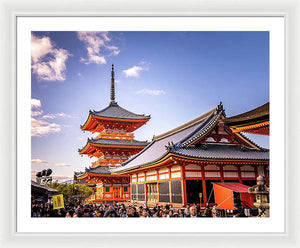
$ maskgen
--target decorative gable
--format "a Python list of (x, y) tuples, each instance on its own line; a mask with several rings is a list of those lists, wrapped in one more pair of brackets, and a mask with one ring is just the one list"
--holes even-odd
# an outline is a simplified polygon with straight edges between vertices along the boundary
[(221, 144), (229, 144), (258, 149), (259, 147), (241, 135), (236, 133), (233, 133), (232, 131), (226, 124), (218, 122), (215, 127), (197, 140), (193, 142), (193, 145), (206, 144), (212, 143), (214, 144), (218, 143)]

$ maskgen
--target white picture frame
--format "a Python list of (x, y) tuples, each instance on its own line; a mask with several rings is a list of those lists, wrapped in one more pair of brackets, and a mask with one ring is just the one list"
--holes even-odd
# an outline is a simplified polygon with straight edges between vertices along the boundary
[[(299, 227), (297, 212), (299, 187), (297, 160), (297, 128), (296, 124), (299, 117), (296, 109), (298, 101), (297, 97), (299, 76), (297, 72), (298, 61), (300, 57), (298, 44), (299, 38), (299, 4), (296, 0), (285, 3), (285, 1), (243, 1), (237, 6), (235, 1), (224, 5), (224, 1), (214, 1), (215, 5), (211, 5), (204, 1), (192, 1), (188, 3), (181, 1), (165, 1), (164, 4), (158, 2), (140, 3), (136, 1), (127, 1), (126, 4), (119, 0), (109, 4), (95, 1), (84, 4), (84, 1), (66, 1), (62, 2), (56, 1), (47, 2), (31, 1), (0, 1), (0, 23), (3, 37), (0, 41), (1, 57), (0, 63), (1, 67), (1, 111), (2, 115), (1, 130), (2, 157), (1, 155), (3, 200), (0, 205), (0, 209), (3, 216), (1, 226), (1, 242), (3, 247), (36, 246), (77, 246), (99, 244), (109, 246), (140, 246), (149, 247), (155, 245), (167, 247), (174, 246), (200, 245), (206, 245), (218, 247), (249, 246), (256, 245), (270, 247), (299, 247), (299, 239), (296, 234)], [(133, 234), (129, 232), (121, 234), (108, 234), (102, 235), (98, 233), (80, 234), (61, 233), (57, 234), (16, 234), (16, 218), (15, 207), (17, 203), (15, 196), (16, 182), (14, 178), (16, 174), (16, 110), (16, 45), (15, 41), (16, 35), (15, 25), (17, 16), (33, 16), (31, 15), (68, 16), (80, 16), (84, 15), (97, 16), (284, 16), (286, 20), (286, 80), (285, 84), (286, 96), (286, 129), (285, 133), (286, 141), (285, 159), (286, 167), (286, 199), (282, 199), (286, 201), (286, 232), (282, 234), (249, 234), (227, 233), (217, 234), (213, 233), (205, 234), (194, 233), (184, 234), (173, 234), (167, 231), (165, 233)], [(118, 6), (119, 11), (114, 11), (115, 6)], [(98, 9), (102, 11), (94, 11)]]

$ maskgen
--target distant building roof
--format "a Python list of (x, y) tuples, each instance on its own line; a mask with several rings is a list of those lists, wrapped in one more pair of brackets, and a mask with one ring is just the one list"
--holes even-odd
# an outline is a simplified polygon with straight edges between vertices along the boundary
[(41, 185), (36, 182), (31, 180), (31, 190), (33, 191), (37, 191), (41, 193), (48, 194), (50, 193), (51, 194), (57, 193), (58, 191), (54, 189), (48, 187), (44, 185)]
[(267, 103), (263, 105), (250, 111), (228, 118), (226, 118), (222, 121), (232, 128), (233, 132), (244, 132), (265, 135), (269, 135), (269, 126), (270, 122), (269, 117), (269, 103)]
[(227, 118), (226, 118), (222, 120), (223, 122), (230, 126), (237, 126), (245, 124), (252, 124), (257, 123), (263, 121), (269, 120), (269, 102), (265, 104), (250, 111)]
[(61, 184), (73, 184), (74, 180), (72, 179), (68, 180), (65, 181), (60, 183)]

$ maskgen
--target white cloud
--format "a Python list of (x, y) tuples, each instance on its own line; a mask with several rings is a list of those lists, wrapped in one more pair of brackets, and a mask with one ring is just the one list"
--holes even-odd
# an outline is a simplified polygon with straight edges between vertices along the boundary
[(41, 59), (48, 54), (52, 52), (53, 46), (49, 37), (45, 37), (39, 38), (35, 36), (32, 33), (31, 38), (31, 57), (33, 62), (36, 63)]
[(65, 163), (64, 163), (55, 163), (54, 165), (57, 167), (68, 167), (72, 165)]
[(80, 61), (86, 64), (94, 63), (99, 64), (106, 64), (106, 57), (108, 56), (115, 55), (113, 56), (119, 55), (120, 51), (118, 47), (110, 44), (111, 40), (109, 32), (84, 32), (80, 31), (82, 32), (77, 32), (78, 39), (84, 43), (87, 50), (87, 58), (81, 58)]
[(66, 62), (68, 58), (71, 54), (67, 50), (63, 49), (59, 49), (55, 48), (51, 41), (49, 37), (45, 37), (39, 38), (32, 34), (31, 37), (31, 49), (32, 67), (32, 71), (37, 77), (38, 81), (64, 81), (66, 78)]
[(57, 175), (53, 175), (52, 177), (53, 181), (57, 181), (61, 182), (73, 179), (73, 177), (71, 176)]
[(166, 94), (165, 91), (161, 90), (154, 90), (143, 88), (145, 89), (140, 90), (135, 93), (140, 94), (142, 94), (156, 96), (160, 95), (164, 95)]
[(43, 111), (41, 110), (39, 111), (31, 111), (31, 115), (32, 117), (39, 116), (43, 114)]
[(143, 60), (139, 62), (138, 65), (134, 65), (134, 66), (126, 70), (123, 70), (123, 72), (125, 75), (125, 77), (139, 77), (141, 71), (148, 71), (149, 69), (150, 63), (147, 62)]
[(54, 119), (59, 117), (63, 117), (63, 118), (67, 117), (70, 118), (73, 116), (64, 113), (48, 114), (43, 115), (43, 110), (41, 109), (42, 105), (40, 100), (38, 99), (31, 99), (31, 136), (36, 137), (42, 137), (46, 136), (51, 133), (56, 133), (61, 131), (61, 125), (44, 120), (47, 119)]
[(41, 106), (41, 101), (37, 99), (31, 99), (31, 109), (38, 108), (42, 107)]
[(46, 136), (51, 133), (56, 133), (61, 131), (61, 128), (59, 124), (54, 123), (50, 123), (46, 121), (39, 120), (34, 118), (31, 118), (31, 135), (35, 137), (41, 137)]
[(55, 114), (47, 114), (42, 116), (43, 119), (54, 119), (58, 117), (66, 117), (71, 118), (71, 115), (70, 115), (63, 113), (57, 113)]
[(31, 159), (31, 164), (48, 164), (48, 162), (40, 159)]
[(139, 72), (143, 70), (144, 69), (140, 66), (134, 66), (126, 70), (123, 70), (123, 72), (125, 75), (125, 77), (137, 77), (139, 76)]
[[(48, 121), (40, 120), (45, 116), (42, 116), (43, 112), (42, 108), (41, 110), (42, 105), (40, 100), (38, 99), (31, 99), (31, 136), (36, 137), (41, 137), (46, 136), (51, 133), (61, 132), (61, 127), (59, 124), (47, 122)], [(66, 114), (63, 113), (59, 113), (55, 115), (61, 116)], [(51, 113), (47, 115), (51, 116)]]
[(43, 112), (41, 109), (41, 101), (37, 99), (31, 99), (31, 116), (33, 117), (38, 116), (44, 113)]

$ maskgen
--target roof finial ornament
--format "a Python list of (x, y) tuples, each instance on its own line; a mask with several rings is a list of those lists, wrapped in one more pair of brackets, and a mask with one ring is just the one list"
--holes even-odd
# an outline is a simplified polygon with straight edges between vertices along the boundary
[(114, 64), (112, 64), (111, 79), (111, 85), (110, 100), (110, 105), (117, 103), (115, 101), (115, 88), (114, 73)]
[(223, 105), (221, 100), (219, 104), (217, 107), (217, 111), (218, 113), (224, 110)]

